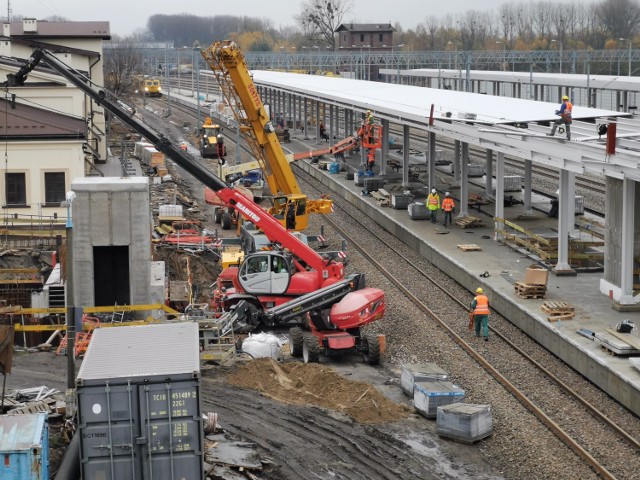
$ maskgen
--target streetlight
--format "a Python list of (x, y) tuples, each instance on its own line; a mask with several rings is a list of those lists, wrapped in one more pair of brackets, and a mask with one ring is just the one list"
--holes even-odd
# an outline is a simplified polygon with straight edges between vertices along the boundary
[[(631, 66), (632, 48), (632, 38), (628, 39), (629, 43), (629, 47), (628, 66), (628, 76), (631, 76)], [(625, 41), (625, 38), (619, 38), (619, 41)], [(619, 70), (618, 72), (618, 76), (620, 74)]]
[[(455, 68), (457, 70), (458, 61), (457, 52), (457, 44), (456, 44), (449, 40), (446, 45), (450, 48), (453, 44), (454, 48)], [(449, 57), (449, 69), (451, 70), (452, 65), (451, 64), (451, 57)]]
[(550, 41), (553, 43), (558, 43), (559, 45), (559, 73), (562, 73), (562, 64), (563, 50), (563, 46), (562, 41), (553, 39)]
[(503, 71), (506, 71), (506, 68), (508, 63), (506, 59), (506, 43), (502, 41), (496, 41), (497, 46), (498, 45), (502, 44), (503, 46), (503, 61), (502, 63)]
[(73, 292), (74, 285), (73, 276), (73, 226), (71, 212), (72, 204), (76, 197), (75, 191), (67, 191), (65, 197), (65, 201), (60, 205), (67, 208), (67, 218), (65, 227), (66, 233), (67, 252), (65, 265), (66, 273), (65, 289), (66, 295), (66, 316), (67, 338), (67, 388), (73, 389), (75, 385), (75, 349), (76, 315), (75, 302)]
[(200, 104), (199, 83), (199, 58), (201, 57), (200, 50), (200, 43), (196, 39), (193, 44), (192, 55), (192, 69), (195, 70), (196, 80), (196, 87), (197, 109), (197, 128), (200, 128), (201, 122), (200, 120), (201, 116)]

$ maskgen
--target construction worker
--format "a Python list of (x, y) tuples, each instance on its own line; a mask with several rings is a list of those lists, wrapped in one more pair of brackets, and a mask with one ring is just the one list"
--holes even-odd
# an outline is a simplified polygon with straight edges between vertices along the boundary
[(563, 101), (559, 110), (556, 111), (555, 114), (561, 116), (553, 124), (551, 132), (546, 134), (549, 136), (554, 136), (558, 125), (564, 124), (567, 140), (571, 140), (571, 135), (570, 126), (572, 122), (572, 108), (573, 106), (569, 100), (569, 96), (565, 95), (562, 98)]
[(188, 147), (186, 143), (187, 142), (182, 142), (180, 145), (180, 149), (183, 151), (187, 151)]
[(427, 198), (425, 202), (427, 208), (430, 212), (430, 219), (431, 223), (437, 223), (437, 212), (440, 208), (440, 198), (435, 188), (433, 188), (431, 192)]
[(482, 288), (478, 287), (476, 290), (476, 295), (471, 303), (471, 310), (474, 314), (475, 328), (475, 336), (480, 337), (482, 332), (485, 342), (489, 340), (488, 318), (490, 313), (488, 297), (483, 292)]
[(455, 209), (455, 203), (449, 192), (445, 192), (445, 197), (442, 202), (442, 209), (444, 213), (444, 223), (445, 228), (448, 224), (452, 224), (452, 214)]
[(372, 112), (369, 110), (367, 110), (366, 123), (369, 125), (373, 125), (374, 121), (374, 118)]

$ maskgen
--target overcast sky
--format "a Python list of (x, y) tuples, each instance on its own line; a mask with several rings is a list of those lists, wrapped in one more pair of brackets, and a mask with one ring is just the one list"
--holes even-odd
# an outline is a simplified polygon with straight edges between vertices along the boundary
[[(186, 13), (201, 16), (228, 15), (257, 17), (270, 19), (276, 28), (280, 26), (295, 25), (293, 16), (299, 13), (302, 2), (297, 0), (101, 0), (2, 0), (0, 15), (5, 20), (7, 15), (7, 1), (11, 4), (12, 15), (19, 15), (42, 19), (55, 15), (76, 21), (109, 21), (112, 34), (127, 35), (140, 28), (145, 28), (149, 16), (155, 14), (173, 14)], [(449, 0), (443, 1), (415, 0), (352, 0), (352, 10), (344, 17), (344, 22), (374, 23), (399, 22), (403, 29), (413, 29), (429, 15), (443, 16), (449, 13), (454, 14), (461, 13), (468, 9), (496, 10), (501, 4), (528, 2), (528, 0)], [(556, 3), (568, 3), (573, 0), (556, 0)]]

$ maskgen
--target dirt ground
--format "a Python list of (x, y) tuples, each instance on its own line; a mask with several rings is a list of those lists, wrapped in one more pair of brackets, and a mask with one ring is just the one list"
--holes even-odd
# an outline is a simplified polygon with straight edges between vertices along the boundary
[[(255, 478), (267, 480), (322, 479), (478, 479), (484, 480), (501, 478), (481, 457), (482, 443), (470, 446), (439, 438), (435, 430), (435, 421), (426, 419), (415, 413), (408, 398), (402, 394), (399, 384), (399, 373), (382, 366), (374, 367), (364, 364), (359, 357), (325, 360), (319, 364), (306, 365), (288, 357), (282, 362), (265, 359), (252, 360), (244, 355), (233, 358), (223, 366), (206, 364), (202, 370), (201, 400), (203, 411), (217, 413), (219, 423), (227, 439), (255, 444), (262, 466), (262, 470), (250, 470)], [(7, 390), (45, 385), (66, 391), (67, 358), (49, 352), (27, 353), (16, 353), (12, 374), (7, 377)], [(52, 452), (53, 457), (60, 458), (62, 447)], [(231, 476), (222, 478), (247, 478)]]

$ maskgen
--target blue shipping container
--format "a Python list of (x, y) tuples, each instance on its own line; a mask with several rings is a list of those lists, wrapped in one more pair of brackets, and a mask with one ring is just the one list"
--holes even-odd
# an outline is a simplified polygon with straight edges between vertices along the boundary
[(28, 415), (0, 415), (0, 454), (4, 460), (0, 464), (0, 479), (5, 480), (49, 480), (48, 420), (46, 412)]

